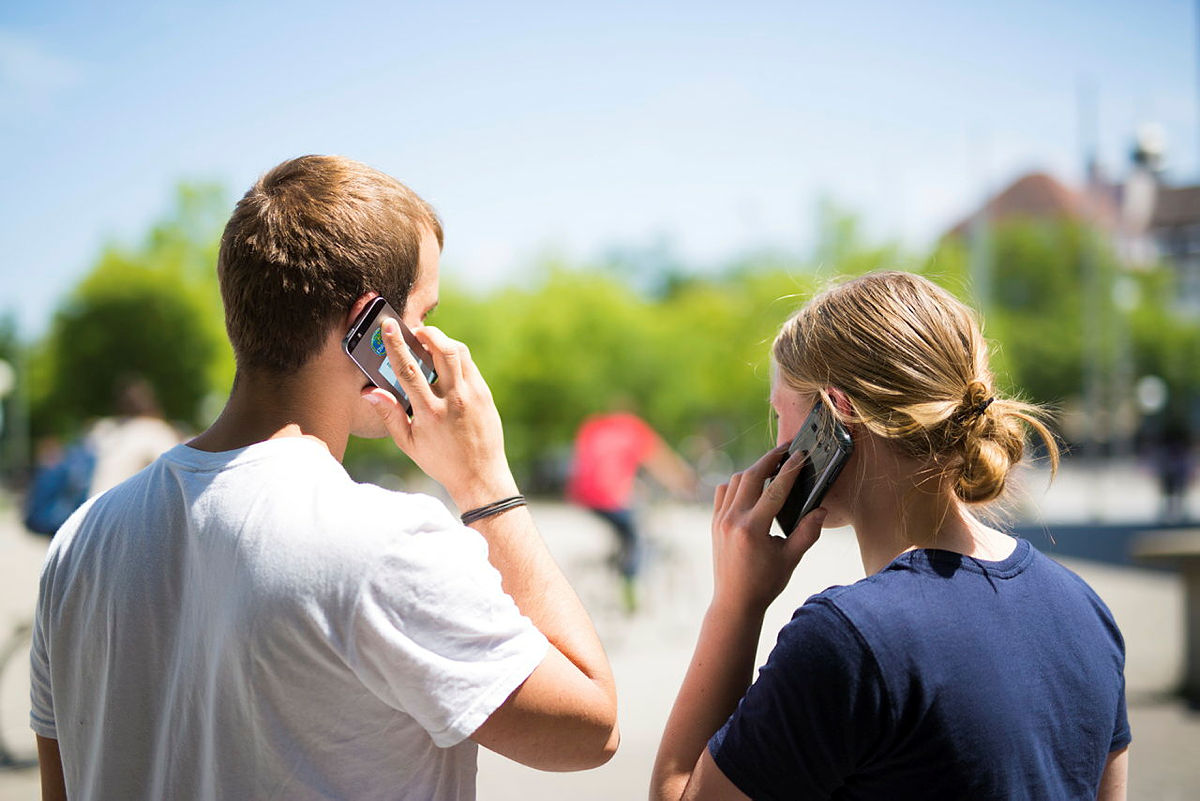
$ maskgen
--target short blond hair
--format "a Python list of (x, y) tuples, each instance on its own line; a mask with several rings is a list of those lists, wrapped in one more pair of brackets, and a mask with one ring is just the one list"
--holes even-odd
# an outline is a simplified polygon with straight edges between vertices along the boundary
[(432, 207), (399, 181), (366, 165), (343, 157), (309, 155), (283, 162), (262, 176), (238, 203), (223, 233), (218, 260), (218, 273), (228, 333), (239, 368), (284, 372), (298, 369), (319, 350), (332, 325), (344, 317), (355, 301), (369, 290), (379, 293), (401, 312), (419, 272), (420, 244), (426, 229), (435, 233), (440, 249), (443, 239), (441, 224)]
[(850, 413), (837, 412), (845, 422), (859, 423), (878, 436), (891, 440), (907, 455), (928, 461), (933, 477), (949, 479), (956, 496), (966, 503), (984, 503), (998, 498), (1005, 489), (1011, 470), (1024, 455), (1026, 429), (1032, 429), (1044, 442), (1053, 468), (1057, 468), (1058, 448), (1043, 420), (1046, 412), (1033, 404), (999, 396), (988, 363), (988, 347), (972, 311), (949, 293), (921, 276), (900, 272), (877, 272), (840, 284), (816, 296), (783, 325), (773, 345), (773, 357), (783, 385), (802, 393), (818, 395), (833, 407), (829, 388), (839, 388), (849, 400)]

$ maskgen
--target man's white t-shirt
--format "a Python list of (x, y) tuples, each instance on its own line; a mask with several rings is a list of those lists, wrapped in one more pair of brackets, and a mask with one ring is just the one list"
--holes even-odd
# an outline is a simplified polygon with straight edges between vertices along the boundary
[(355, 483), (321, 443), (305, 438), (282, 438), (219, 454), (177, 446), (135, 477), (85, 505), (57, 532), (42, 573), (33, 644), (32, 728), (59, 743), (71, 799), (470, 799), (475, 791), (476, 745), (467, 739), (531, 673), (547, 652), (547, 641), (504, 592), (481, 535), (461, 525), (438, 500)]

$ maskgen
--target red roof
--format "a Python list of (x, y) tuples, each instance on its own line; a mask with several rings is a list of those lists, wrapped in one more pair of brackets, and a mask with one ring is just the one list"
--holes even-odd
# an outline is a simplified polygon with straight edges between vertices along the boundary
[[(1022, 176), (988, 201), (985, 206), (987, 218), (992, 222), (1022, 219), (1041, 220), (1093, 220), (1106, 227), (1112, 227), (1118, 218), (1115, 201), (1100, 192), (1083, 193), (1070, 189), (1046, 173), (1034, 172)], [(973, 219), (978, 212), (974, 212), (958, 223), (947, 232), (947, 236), (963, 236), (967, 234)]]

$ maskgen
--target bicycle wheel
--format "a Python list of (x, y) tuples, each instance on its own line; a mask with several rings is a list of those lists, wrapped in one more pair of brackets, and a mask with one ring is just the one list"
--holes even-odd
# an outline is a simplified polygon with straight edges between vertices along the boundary
[(0, 768), (10, 769), (32, 767), (37, 764), (36, 751), (36, 740), (29, 724), (30, 682), (30, 665), (29, 658), (32, 639), (32, 628), (28, 623), (17, 627), (0, 649)]

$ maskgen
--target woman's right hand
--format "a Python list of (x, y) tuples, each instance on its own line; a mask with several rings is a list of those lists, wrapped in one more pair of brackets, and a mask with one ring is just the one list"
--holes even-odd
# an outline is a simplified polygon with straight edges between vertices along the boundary
[(819, 538), (827, 510), (817, 508), (802, 519), (787, 539), (770, 535), (771, 523), (783, 505), (803, 463), (803, 456), (797, 453), (788, 459), (769, 486), (763, 487), (788, 449), (785, 444), (770, 451), (745, 471), (733, 475), (728, 483), (718, 486), (715, 493), (712, 526), (714, 569), (714, 605), (733, 607), (739, 611), (762, 613), (785, 588), (801, 558)]

